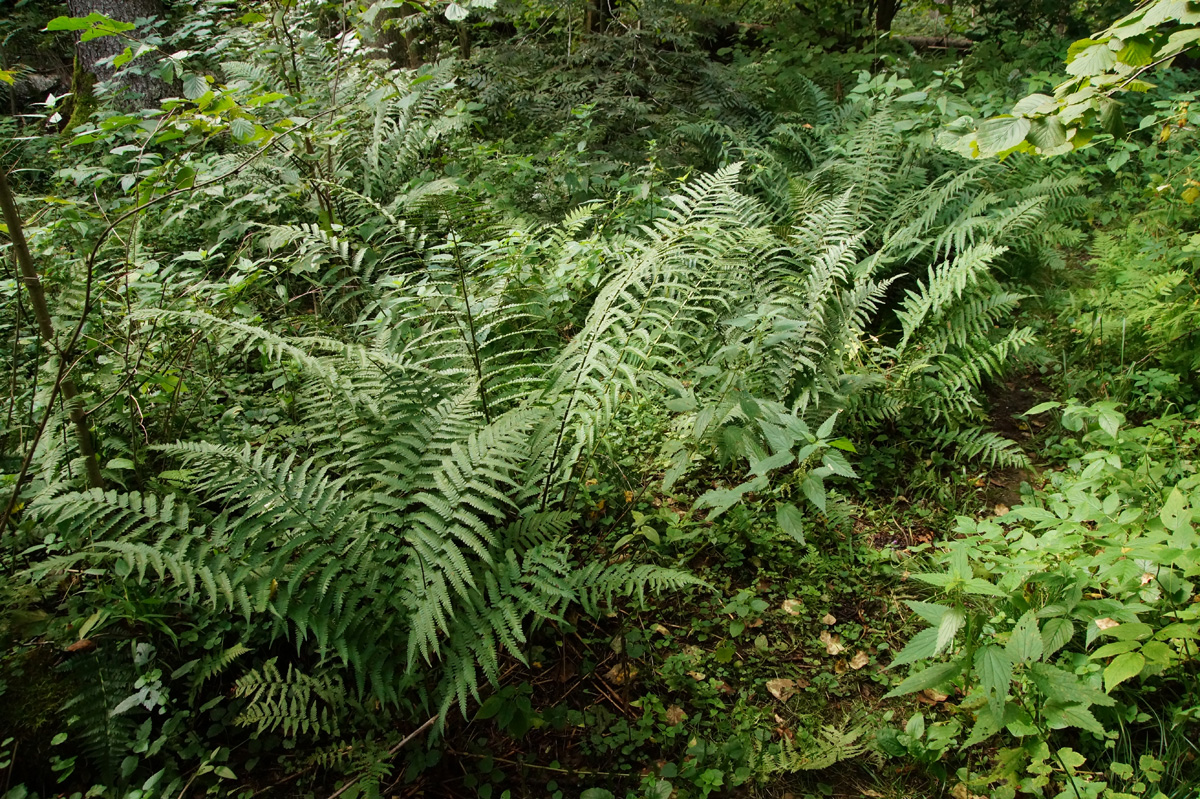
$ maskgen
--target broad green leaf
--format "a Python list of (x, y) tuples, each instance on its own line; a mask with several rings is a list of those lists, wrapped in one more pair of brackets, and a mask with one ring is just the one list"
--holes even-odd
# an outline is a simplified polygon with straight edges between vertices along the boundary
[(132, 60), (134, 55), (131, 47), (125, 47), (123, 51), (114, 58), (113, 62), (113, 66), (115, 69), (119, 69)]
[(1154, 49), (1148, 37), (1143, 35), (1125, 40), (1122, 47), (1117, 53), (1117, 58), (1121, 63), (1133, 66), (1143, 66), (1151, 64), (1154, 59)]
[(822, 512), (826, 512), (826, 494), (823, 480), (812, 473), (810, 473), (801, 484), (802, 491), (808, 500), (818, 507)]
[(833, 432), (836, 421), (841, 411), (836, 411), (823, 421), (815, 436), (820, 440), (826, 440)]
[(933, 657), (937, 649), (938, 627), (929, 627), (915, 634), (891, 663), (889, 668), (907, 664)]
[(1141, 640), (1150, 637), (1153, 633), (1153, 629), (1149, 624), (1137, 622), (1127, 622), (1102, 631), (1102, 634), (1110, 636), (1119, 641), (1126, 641)]
[[(1031, 114), (1050, 112), (1058, 106), (1054, 98), (1044, 94), (1033, 94), (1023, 98), (1015, 104), (1012, 110), (1013, 115), (1020, 116)], [(1059, 403), (1042, 403), (1042, 405), (1050, 405), (1056, 407)], [(1026, 413), (1035, 413), (1038, 411), (1030, 411)]]
[(858, 476), (845, 457), (840, 452), (833, 450), (828, 450), (822, 456), (822, 463), (831, 470), (836, 475), (849, 478), (857, 478)]
[(208, 83), (204, 76), (193, 73), (183, 76), (182, 85), (184, 96), (190, 100), (197, 100), (210, 90)]
[(1054, 116), (1033, 119), (1026, 138), (1044, 154), (1058, 154), (1072, 149), (1068, 142), (1065, 129), (1061, 121)]
[(707, 507), (712, 509), (708, 515), (707, 519), (715, 519), (743, 498), (745, 494), (761, 490), (769, 485), (767, 478), (763, 476), (759, 476), (728, 489), (711, 489), (697, 499), (693, 505), (694, 509), (702, 509)]
[(911, 675), (898, 686), (888, 693), (884, 698), (892, 698), (943, 685), (961, 673), (963, 664), (959, 661), (933, 665), (920, 672)]
[(1098, 423), (1102, 430), (1116, 439), (1120, 425), (1124, 422), (1124, 415), (1112, 410), (1102, 410), (1098, 417)]
[(971, 577), (965, 580), (963, 584), (963, 589), (965, 593), (973, 595), (981, 595), (1001, 597), (1008, 597), (1006, 592), (987, 580), (980, 578)]
[(789, 465), (795, 461), (793, 454), (787, 451), (783, 451), (754, 462), (751, 465), (750, 474), (755, 475), (764, 475), (775, 470)]
[(1045, 663), (1033, 663), (1028, 672), (1036, 687), (1048, 700), (1062, 704), (1074, 704), (1112, 706), (1116, 702), (1105, 693), (1090, 686), (1081, 677)]
[(1140, 652), (1129, 652), (1118, 656), (1106, 667), (1103, 674), (1106, 692), (1110, 692), (1121, 683), (1140, 674), (1145, 665), (1145, 658)]
[(905, 604), (915, 613), (924, 620), (931, 625), (936, 626), (940, 625), (943, 616), (951, 610), (949, 606), (914, 600), (905, 600)]
[(800, 510), (791, 504), (779, 504), (776, 509), (776, 519), (780, 528), (800, 544), (805, 544), (804, 517)]
[(1038, 628), (1036, 616), (1033, 611), (1027, 611), (1020, 619), (1012, 632), (1006, 647), (1007, 653), (1014, 663), (1034, 662), (1041, 659), (1044, 649), (1044, 643)]
[(991, 155), (1005, 153), (1020, 145), (1025, 139), (1031, 128), (1030, 120), (1022, 117), (1002, 116), (983, 121), (980, 125), (977, 138), (978, 146), (982, 154)]
[(1168, 625), (1154, 634), (1154, 639), (1161, 641), (1173, 639), (1195, 639), (1200, 638), (1200, 630), (1197, 629), (1196, 625), (1177, 622)]
[(1119, 641), (1102, 646), (1090, 655), (1090, 659), (1101, 659), (1133, 651), (1141, 647), (1141, 643), (1137, 641)]
[(1105, 735), (1105, 729), (1099, 723), (1091, 712), (1083, 704), (1070, 704), (1050, 703), (1043, 708), (1043, 716), (1048, 726), (1052, 729), (1063, 729), (1069, 727), (1073, 727), (1085, 730), (1100, 736)]
[(1200, 28), (1194, 28), (1187, 30), (1180, 30), (1171, 34), (1166, 43), (1159, 51), (1156, 56), (1160, 58), (1181, 52), (1185, 49), (1192, 47), (1200, 38)]
[(952, 643), (957, 633), (965, 623), (966, 617), (965, 611), (960, 607), (954, 607), (944, 614), (938, 627), (938, 635), (936, 643), (936, 653), (940, 653), (948, 649)]
[(1074, 634), (1074, 624), (1067, 618), (1051, 618), (1043, 624), (1041, 632), (1045, 650), (1044, 657), (1048, 658), (1061, 649), (1070, 641)]
[(1022, 416), (1029, 416), (1036, 415), (1061, 407), (1061, 403), (1053, 401), (1046, 401), (1038, 404), (1026, 411)]
[(105, 30), (115, 33), (133, 30), (136, 25), (118, 21), (96, 11), (84, 17), (72, 17), (62, 16), (54, 18), (47, 23), (45, 30), (50, 31), (77, 31), (86, 30), (95, 26), (103, 26)]
[(1128, 150), (1121, 149), (1114, 153), (1107, 159), (1106, 164), (1109, 170), (1114, 173), (1118, 172), (1120, 168), (1130, 160), (1130, 154)]
[(469, 15), (469, 10), (456, 2), (452, 2), (448, 4), (444, 13), (447, 19), (452, 22), (457, 22), (466, 19)]
[(1145, 657), (1148, 665), (1155, 666), (1168, 666), (1174, 663), (1178, 656), (1174, 649), (1165, 643), (1160, 641), (1149, 641), (1140, 650), (1141, 654)]
[(992, 644), (981, 649), (975, 655), (974, 665), (981, 687), (988, 699), (989, 707), (996, 718), (1003, 718), (1008, 689), (1012, 678), (1012, 662), (1005, 650)]
[(1187, 503), (1182, 493), (1178, 487), (1173, 487), (1160, 511), (1159, 518), (1167, 529), (1173, 531), (1177, 529), (1184, 518)]
[(1117, 57), (1106, 42), (1092, 45), (1081, 51), (1066, 65), (1066, 71), (1073, 76), (1082, 77), (1098, 75), (1106, 72), (1117, 63)]

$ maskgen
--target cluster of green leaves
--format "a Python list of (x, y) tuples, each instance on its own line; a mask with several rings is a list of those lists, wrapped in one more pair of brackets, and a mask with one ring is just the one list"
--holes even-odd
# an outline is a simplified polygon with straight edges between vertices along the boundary
[[(1022, 296), (999, 282), (1002, 268), (1046, 249), (1048, 223), (1068, 214), (1077, 183), (1021, 159), (977, 165), (913, 136), (899, 85), (867, 86), (843, 103), (779, 59), (715, 64), (669, 27), (542, 53), (503, 47), (398, 73), (368, 48), (369, 9), (272, 7), (264, 13), (201, 8), (154, 69), (184, 94), (143, 112), (108, 108), (74, 127), (53, 176), (31, 169), (21, 204), (61, 331), (77, 330), (70, 354), (107, 486), (83, 487), (67, 411), (56, 402), (54, 348), (41, 348), (16, 309), (3, 322), (15, 345), (9, 442), (32, 466), (5, 461), (6, 488), (15, 491), (13, 661), (46, 642), (71, 652), (55, 775), (73, 787), (95, 776), (95, 794), (176, 796), (192, 788), (227, 794), (256, 772), (335, 768), (379, 786), (405, 731), (483, 706), (480, 718), (519, 738), (539, 722), (528, 694), (499, 683), (510, 668), (532, 668), (531, 650), (545, 629), (701, 584), (689, 567), (697, 551), (717, 549), (741, 566), (747, 539), (815, 560), (814, 531), (846, 528), (850, 513), (836, 481), (854, 479), (852, 434), (895, 422), (922, 428), (921, 445), (949, 449), (962, 460), (1023, 464), (1017, 448), (984, 428), (981, 391), (1033, 338), (1010, 318)], [(807, 730), (774, 744), (771, 723), (746, 697), (718, 743), (673, 732), (680, 786), (697, 795), (862, 754), (861, 726)], [(739, 623), (695, 630), (726, 672), (764, 600), (740, 594), (713, 607)], [(676, 667), (711, 720), (726, 715), (725, 691)], [(668, 711), (647, 700), (641, 721), (593, 721), (651, 740)], [(603, 518), (604, 501), (647, 491), (671, 504)], [(98, 18), (59, 21), (54, 28), (128, 37), (131, 29)], [(632, 440), (647, 454), (618, 484), (611, 476)], [(125, 69), (152, 51), (130, 38)], [(658, 796), (675, 776), (658, 775), (646, 790)], [(594, 755), (614, 745), (598, 730)]]
[[(1154, 787), (1163, 777), (1161, 760), (1177, 759), (1171, 774), (1176, 779), (1186, 757), (1183, 729), (1192, 723), (1197, 699), (1192, 678), (1200, 632), (1194, 579), (1200, 574), (1195, 526), (1200, 505), (1200, 483), (1192, 466), (1198, 440), (1194, 420), (1168, 415), (1142, 427), (1127, 427), (1114, 402), (1086, 405), (1072, 403), (1062, 409), (1062, 425), (1082, 435), (1066, 442), (1066, 468), (1004, 516), (983, 520), (960, 518), (957, 538), (937, 560), (946, 570), (912, 575), (937, 589), (939, 602), (909, 601), (909, 607), (930, 625), (912, 639), (891, 665), (923, 664), (890, 693), (895, 696), (953, 685), (961, 694), (960, 715), (974, 718), (967, 736), (953, 742), (965, 749), (1000, 738), (1005, 744), (988, 771), (963, 768), (958, 777), (974, 790), (1005, 796), (1058, 789), (1060, 796), (1163, 796)], [(1122, 762), (1112, 749), (1137, 754), (1131, 739), (1142, 735), (1153, 713), (1163, 713), (1163, 747), (1181, 747), (1169, 758)], [(1059, 406), (1051, 401), (1031, 410), (1033, 415)], [(1156, 694), (1172, 696), (1162, 708)]]
[(1032, 94), (1019, 101), (1009, 114), (985, 120), (979, 127), (974, 145), (979, 153), (1001, 156), (1017, 150), (1030, 150), (1049, 155), (1061, 154), (1088, 144), (1099, 129), (1119, 136), (1125, 128), (1118, 94), (1129, 91), (1144, 92), (1153, 87), (1144, 77), (1150, 71), (1193, 49), (1200, 38), (1200, 13), (1186, 0), (1148, 0), (1103, 31), (1073, 43), (1067, 53), (1066, 71), (1070, 77), (1056, 86), (1053, 95)]

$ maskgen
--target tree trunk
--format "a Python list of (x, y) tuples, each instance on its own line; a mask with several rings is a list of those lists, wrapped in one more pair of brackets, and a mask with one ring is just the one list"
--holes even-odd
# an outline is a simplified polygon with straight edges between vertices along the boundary
[(877, 31), (891, 31), (892, 23), (900, 7), (900, 0), (877, 0), (875, 11), (875, 26)]
[[(20, 271), (22, 280), (28, 292), (40, 335), (50, 350), (57, 349), (52, 321), (41, 282), (24, 237), (22, 223), (3, 168), (0, 166), (0, 205)], [(78, 390), (69, 374), (61, 378), (59, 387), (75, 430), (80, 453), (84, 457), (89, 487), (104, 487), (105, 483), (100, 470), (86, 415), (81, 404), (77, 400)], [(59, 358), (64, 362), (70, 359), (71, 353), (59, 353)], [(5, 513), (6, 519), (12, 508), (12, 502)], [(18, 484), (16, 491), (21, 491)]]
[(607, 28), (608, 22), (613, 13), (608, 0), (588, 0), (585, 18), (585, 32), (590, 33), (601, 33)]
[[(379, 41), (386, 49), (389, 58), (395, 66), (402, 68), (417, 69), (422, 65), (422, 56), (417, 42), (418, 36), (415, 30), (404, 31), (402, 20), (417, 13), (417, 9), (409, 5), (399, 9), (393, 8), (384, 10), (377, 18)], [(389, 26), (388, 21), (394, 22)]]
[[(91, 86), (86, 78), (90, 76), (91, 82), (112, 80), (115, 71), (111, 65), (98, 65), (98, 61), (112, 57), (124, 51), (130, 42), (122, 36), (103, 36), (83, 43), (77, 34), (75, 47), (77, 57), (76, 84), (72, 88), (76, 95), (77, 107), (86, 108), (90, 102)], [(67, 0), (68, 9), (72, 17), (85, 17), (92, 13), (97, 12), (116, 20), (133, 23), (138, 20), (161, 16), (164, 10), (160, 0)], [(171, 94), (170, 86), (153, 76), (125, 74), (121, 77), (120, 84), (125, 90), (124, 101), (133, 107), (144, 108), (157, 105), (158, 101)], [(130, 31), (131, 36), (138, 36), (142, 31)], [(151, 62), (145, 60), (143, 67)]]

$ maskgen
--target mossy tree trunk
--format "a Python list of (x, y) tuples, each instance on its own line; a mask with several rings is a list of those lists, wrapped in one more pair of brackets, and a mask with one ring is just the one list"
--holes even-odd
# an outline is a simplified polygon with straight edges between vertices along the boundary
[[(72, 88), (78, 109), (87, 109), (91, 101), (92, 88), (96, 82), (112, 80), (115, 71), (111, 65), (97, 63), (122, 53), (129, 44), (128, 40), (120, 36), (104, 36), (85, 42), (77, 35), (75, 44), (76, 54), (76, 66)], [(163, 7), (160, 0), (67, 0), (68, 9), (72, 17), (83, 17), (97, 12), (116, 20), (133, 23), (163, 15)], [(130, 106), (144, 108), (157, 105), (158, 101), (171, 94), (170, 86), (154, 76), (125, 73), (119, 79), (123, 88), (127, 89), (123, 101)], [(72, 125), (77, 121), (77, 113), (72, 113)], [(136, 37), (141, 30), (130, 32)]]

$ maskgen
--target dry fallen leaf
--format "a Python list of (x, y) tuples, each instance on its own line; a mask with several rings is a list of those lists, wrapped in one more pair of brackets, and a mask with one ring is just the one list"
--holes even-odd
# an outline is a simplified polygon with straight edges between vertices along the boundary
[(818, 639), (825, 645), (826, 650), (829, 655), (837, 655), (844, 651), (845, 647), (841, 642), (840, 636), (823, 630)]
[(1141, 576), (1140, 581), (1143, 586), (1147, 584), (1155, 579), (1155, 575), (1151, 573), (1147, 572)]
[(849, 665), (853, 670), (860, 670), (869, 664), (869, 656), (864, 650), (858, 650), (852, 659), (850, 660)]
[(1002, 503), (999, 503), (994, 506), (994, 515), (998, 517), (1006, 515), (1011, 510), (1008, 506)]
[(1100, 630), (1106, 630), (1117, 626), (1121, 623), (1111, 618), (1106, 617), (1102, 618), (1098, 618), (1094, 621)]
[(835, 674), (840, 675), (846, 673), (848, 669), (845, 659), (839, 659), (835, 661), (833, 670)]
[(837, 623), (837, 619), (831, 614), (826, 614), (821, 620), (823, 624), (831, 626)]
[(697, 681), (702, 681), (706, 679), (706, 675), (702, 672), (696, 671), (690, 671), (686, 673)]
[(883, 794), (868, 788), (860, 788), (859, 791), (863, 797), (883, 797)]
[(75, 642), (66, 647), (65, 651), (72, 653), (90, 651), (96, 648), (96, 644), (90, 639), (85, 638)]
[(780, 701), (785, 701), (796, 693), (796, 684), (794, 680), (783, 678), (778, 678), (766, 681), (766, 686), (768, 690), (774, 697)]
[(948, 695), (933, 689), (925, 689), (917, 695), (918, 701), (925, 704), (934, 705), (938, 703), (943, 702), (948, 698)]
[(687, 713), (678, 706), (677, 705), (673, 705), (667, 709), (665, 716), (666, 720), (670, 725), (675, 726), (679, 725), (687, 717)]
[(803, 605), (801, 601), (793, 599), (787, 599), (782, 604), (782, 610), (790, 615), (800, 615)]
[(638, 670), (633, 666), (626, 664), (618, 664), (613, 667), (604, 675), (604, 679), (611, 684), (616, 685), (622, 685), (633, 682), (638, 677)]

